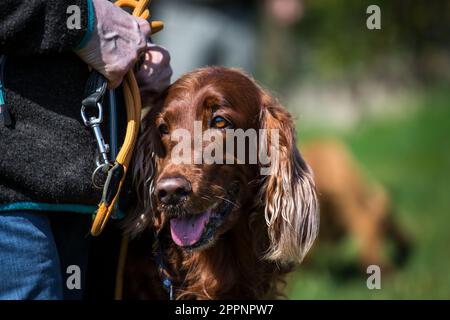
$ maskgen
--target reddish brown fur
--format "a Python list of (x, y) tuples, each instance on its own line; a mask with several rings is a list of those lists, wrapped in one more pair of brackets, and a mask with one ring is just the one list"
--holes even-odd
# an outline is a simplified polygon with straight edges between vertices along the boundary
[[(144, 130), (137, 147), (135, 175), (141, 200), (136, 214), (128, 222), (128, 229), (134, 233), (144, 231), (144, 235), (156, 230), (163, 247), (164, 259), (174, 280), (176, 299), (250, 299), (273, 298), (280, 296), (280, 285), (284, 276), (307, 252), (317, 232), (317, 216), (315, 191), (309, 169), (296, 148), (292, 118), (275, 100), (245, 75), (235, 70), (215, 67), (197, 70), (183, 77), (170, 87), (162, 105), (153, 107), (144, 120)], [(280, 130), (280, 163), (271, 176), (260, 177), (258, 164), (227, 165), (223, 164), (174, 164), (169, 157), (174, 144), (169, 138), (158, 133), (158, 125), (165, 122), (171, 131), (177, 128), (184, 128), (192, 133), (194, 120), (202, 120), (205, 129), (213, 111), (233, 122), (235, 128), (250, 129), (275, 128)], [(192, 183), (192, 194), (180, 210), (195, 213), (205, 210), (219, 199), (224, 197), (232, 184), (239, 185), (239, 192), (233, 209), (226, 220), (216, 231), (213, 244), (199, 251), (190, 252), (181, 249), (173, 243), (166, 224), (173, 214), (168, 214), (155, 198), (152, 189), (162, 178), (183, 176)], [(139, 238), (131, 243), (125, 282), (125, 296), (129, 298), (163, 298), (168, 296), (163, 292), (154, 261), (149, 257), (151, 242)], [(281, 185), (282, 181), (288, 181), (290, 193)], [(285, 201), (289, 201), (295, 206), (286, 206)], [(268, 204), (276, 209), (267, 209)], [(271, 220), (269, 227), (266, 218)]]

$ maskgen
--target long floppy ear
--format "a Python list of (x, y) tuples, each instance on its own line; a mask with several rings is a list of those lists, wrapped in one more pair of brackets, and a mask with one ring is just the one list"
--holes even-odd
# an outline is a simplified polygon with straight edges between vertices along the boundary
[(159, 134), (155, 124), (155, 120), (162, 107), (162, 101), (158, 101), (145, 116), (141, 122), (141, 132), (138, 140), (136, 144), (135, 149), (132, 166), (133, 184), (137, 194), (137, 203), (133, 211), (124, 219), (124, 227), (126, 231), (132, 235), (136, 235), (144, 230), (155, 217), (153, 201), (154, 181), (157, 170), (157, 158), (163, 156), (164, 150), (161, 143)]
[[(267, 94), (262, 93), (262, 102), (261, 125), (269, 134), (267, 145), (271, 160), (271, 164), (268, 175), (264, 177), (261, 190), (265, 208), (265, 217), (268, 228), (270, 246), (265, 258), (284, 264), (295, 262), (301, 262), (313, 243), (318, 233), (319, 223), (318, 203), (312, 174), (311, 170), (301, 156), (296, 146), (295, 132), (292, 118), (288, 112), (280, 105), (278, 101)], [(278, 135), (278, 143), (273, 140)]]

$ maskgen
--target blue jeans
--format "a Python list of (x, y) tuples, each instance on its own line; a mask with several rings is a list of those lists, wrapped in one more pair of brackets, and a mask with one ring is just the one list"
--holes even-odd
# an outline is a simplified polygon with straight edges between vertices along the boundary
[[(91, 219), (88, 215), (65, 213), (54, 213), (50, 214), (30, 211), (0, 212), (0, 299), (7, 300), (38, 299), (42, 300), (59, 299), (82, 299), (88, 252), (88, 240), (89, 226)], [(71, 274), (66, 272), (68, 266), (77, 265), (81, 271), (81, 289), (69, 289), (66, 284), (67, 279)]]

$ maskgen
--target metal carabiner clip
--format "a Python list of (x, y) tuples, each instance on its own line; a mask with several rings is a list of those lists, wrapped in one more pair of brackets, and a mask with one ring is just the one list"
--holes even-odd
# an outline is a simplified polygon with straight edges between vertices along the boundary
[(97, 116), (88, 116), (86, 113), (86, 106), (82, 104), (81, 114), (83, 121), (86, 126), (91, 127), (94, 133), (98, 147), (99, 157), (97, 160), (97, 166), (109, 165), (110, 163), (108, 156), (109, 148), (108, 144), (106, 144), (101, 131), (100, 126), (103, 120), (103, 108), (100, 102), (96, 104), (98, 111)]

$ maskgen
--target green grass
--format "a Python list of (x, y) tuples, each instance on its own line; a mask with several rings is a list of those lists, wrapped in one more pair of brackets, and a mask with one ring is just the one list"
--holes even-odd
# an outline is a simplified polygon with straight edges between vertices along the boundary
[[(292, 299), (450, 299), (450, 106), (450, 88), (427, 90), (416, 102), (418, 108), (411, 108), (412, 112), (396, 119), (380, 120), (365, 123), (348, 133), (326, 132), (327, 137), (331, 134), (340, 138), (346, 142), (369, 176), (383, 183), (391, 195), (396, 213), (395, 217), (412, 236), (414, 240), (413, 251), (406, 265), (389, 275), (382, 277), (382, 290), (369, 290), (366, 286), (367, 275), (363, 272), (357, 272), (349, 277), (343, 277), (334, 272), (333, 264), (345, 264), (349, 261), (356, 260), (355, 251), (350, 238), (333, 246), (319, 248), (312, 258), (313, 263), (300, 268), (288, 281), (288, 297)], [(308, 130), (300, 134), (304, 141), (323, 135), (323, 131)]]

